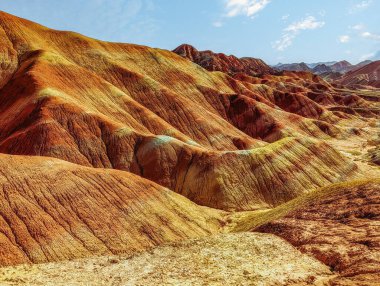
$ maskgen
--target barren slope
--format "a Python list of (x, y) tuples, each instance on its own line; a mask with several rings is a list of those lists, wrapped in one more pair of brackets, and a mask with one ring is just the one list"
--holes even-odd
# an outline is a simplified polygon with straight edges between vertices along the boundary
[(70, 259), (95, 255), (104, 255), (124, 253), (132, 253), (153, 247), (164, 242), (180, 240), (208, 235), (217, 231), (219, 227), (219, 212), (198, 206), (181, 196), (152, 182), (127, 172), (83, 167), (70, 163), (52, 158), (0, 155), (0, 266), (24, 263), (37, 263)]

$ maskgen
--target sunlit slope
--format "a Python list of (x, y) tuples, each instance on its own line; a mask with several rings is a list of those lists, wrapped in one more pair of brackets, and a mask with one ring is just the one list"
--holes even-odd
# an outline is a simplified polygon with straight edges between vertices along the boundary
[(138, 176), (123, 171), (88, 168), (52, 158), (0, 155), (0, 266), (24, 263), (36, 263), (71, 259), (96, 255), (104, 255), (125, 253), (129, 254), (156, 246), (165, 242), (205, 236), (216, 232), (219, 228), (220, 213), (216, 211), (195, 205), (187, 199), (169, 190)]

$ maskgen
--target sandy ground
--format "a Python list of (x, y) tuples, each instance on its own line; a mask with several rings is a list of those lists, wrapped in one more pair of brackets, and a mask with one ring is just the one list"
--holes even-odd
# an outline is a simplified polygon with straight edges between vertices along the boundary
[(315, 259), (301, 253), (284, 240), (270, 234), (252, 233), (240, 233), (238, 234), (227, 234), (210, 237), (205, 239), (191, 240), (179, 244), (159, 247), (149, 252), (141, 253), (132, 257), (103, 257), (65, 262), (34, 265), (24, 265), (0, 269), (0, 285), (47, 285), (52, 286), (77, 285), (191, 285), (327, 285), (327, 280), (333, 277), (329, 269)]

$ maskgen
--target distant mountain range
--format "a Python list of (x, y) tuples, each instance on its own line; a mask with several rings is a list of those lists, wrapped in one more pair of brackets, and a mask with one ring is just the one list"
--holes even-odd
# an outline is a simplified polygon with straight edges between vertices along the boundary
[(367, 86), (379, 87), (380, 85), (378, 73), (380, 64), (380, 61), (376, 61), (366, 60), (354, 65), (345, 60), (339, 61), (308, 63), (303, 62), (299, 63), (283, 64), (281, 63), (275, 66), (269, 66), (262, 59), (248, 57), (240, 58), (230, 55), (226, 55), (222, 53), (215, 53), (209, 50), (205, 51), (200, 51), (188, 44), (184, 44), (173, 50), (173, 52), (196, 63), (209, 71), (220, 71), (228, 74), (232, 76), (237, 76), (241, 74), (252, 76), (275, 75), (283, 71), (298, 72), (309, 72), (318, 75), (322, 78), (332, 83), (354, 86), (362, 85)]
[(336, 61), (331, 61), (329, 62), (323, 62), (311, 63), (307, 64), (309, 68), (313, 68), (312, 69), (319, 65), (323, 65), (330, 66), (338, 62)]
[(285, 70), (288, 71), (306, 71), (311, 72), (315, 74), (322, 75), (328, 73), (337, 73), (344, 74), (350, 71), (357, 69), (366, 65), (373, 61), (368, 60), (361, 62), (356, 65), (353, 65), (344, 59), (343, 61), (336, 61), (326, 62), (312, 63), (310, 64), (302, 62), (301, 63), (281, 64), (281, 63), (272, 67), (281, 71)]
[(232, 55), (226, 55), (222, 53), (215, 53), (211, 51), (200, 51), (188, 44), (184, 44), (173, 50), (173, 52), (196, 63), (209, 71), (220, 71), (228, 74), (232, 76), (236, 76), (243, 74), (255, 77), (258, 76), (281, 73), (282, 71), (299, 72), (309, 72), (315, 74), (328, 81), (333, 83), (353, 86), (357, 86), (361, 85), (379, 87), (380, 85), (378, 73), (380, 64), (380, 61), (376, 61), (366, 60), (354, 65), (345, 60), (339, 61), (308, 63), (303, 62), (299, 63), (283, 64), (279, 64), (275, 66), (270, 66), (260, 59), (247, 57), (243, 58), (239, 58)]
[(341, 84), (349, 86), (372, 86), (380, 89), (380, 60), (378, 61), (371, 62), (368, 64), (352, 70), (348, 72), (344, 75), (338, 80)]
[(309, 65), (303, 62), (299, 63), (282, 64), (280, 63), (272, 67), (274, 68), (281, 71), (307, 71), (311, 72), (312, 70), (309, 66)]
[[(379, 61), (366, 60), (354, 65), (345, 60), (339, 61), (320, 62), (314, 63), (307, 63), (303, 62), (299, 63), (284, 64), (280, 63), (274, 66), (270, 66), (260, 59), (256, 58), (239, 58), (232, 55), (226, 55), (222, 53), (215, 53), (211, 51), (200, 51), (188, 44), (183, 44), (175, 49), (174, 52), (188, 59), (210, 71), (220, 71), (233, 76), (243, 73), (254, 77), (267, 74), (275, 74), (282, 71), (309, 72), (317, 75), (330, 82), (334, 82), (340, 84), (356, 86), (361, 85), (367, 85), (376, 87), (380, 86), (380, 83), (378, 79)], [(370, 58), (374, 60), (380, 57), (380, 51)]]

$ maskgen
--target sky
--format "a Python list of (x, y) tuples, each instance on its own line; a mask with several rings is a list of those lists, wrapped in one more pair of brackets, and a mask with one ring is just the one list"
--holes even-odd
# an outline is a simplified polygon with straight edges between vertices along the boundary
[(0, 0), (0, 10), (34, 21), (54, 29), (74, 31), (95, 38), (107, 41), (133, 43), (171, 50), (184, 43), (190, 44), (200, 50), (211, 50), (241, 57), (245, 56), (261, 58), (269, 64), (301, 62), (311, 63), (323, 61), (347, 60), (354, 64), (367, 59), (380, 59), (380, 0), (107, 0)]

